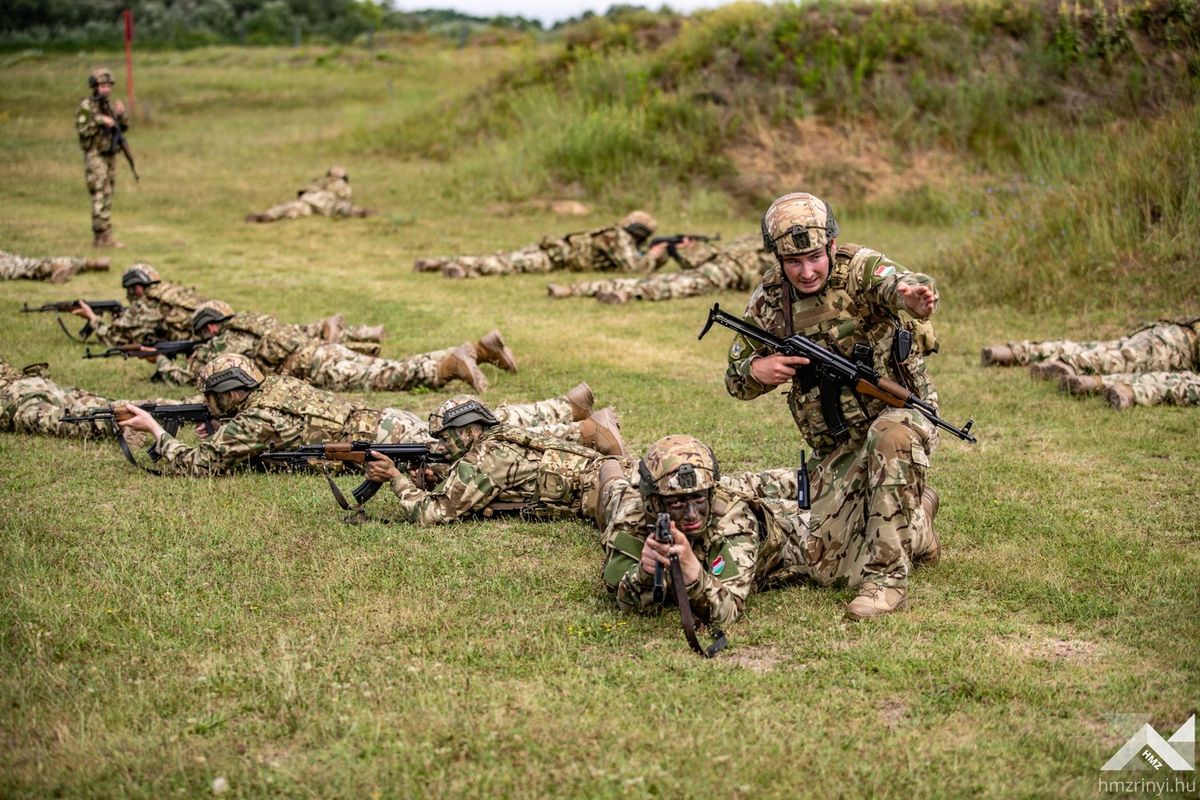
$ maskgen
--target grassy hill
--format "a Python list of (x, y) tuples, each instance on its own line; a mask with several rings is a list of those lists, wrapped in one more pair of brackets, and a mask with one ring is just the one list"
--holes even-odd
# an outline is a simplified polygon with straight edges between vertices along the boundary
[[(835, 181), (804, 185), (838, 201), (845, 235), (941, 279), (945, 298), (935, 319), (944, 345), (931, 364), (949, 420), (977, 419), (978, 447), (944, 440), (933, 462), (944, 563), (914, 576), (910, 611), (868, 626), (839, 622), (850, 593), (797, 587), (753, 597), (724, 657), (703, 663), (685, 648), (676, 617), (622, 618), (602, 589), (595, 532), (579, 523), (481, 520), (429, 531), (380, 522), (344, 527), (319, 476), (168, 480), (133, 471), (112, 444), (0, 435), (0, 792), (6, 796), (199, 796), (225, 777), (229, 796), (658, 796), (1095, 797), (1100, 766), (1124, 741), (1106, 715), (1142, 713), (1166, 736), (1197, 709), (1198, 443), (1195, 410), (1157, 407), (1118, 415), (1097, 402), (1069, 399), (1023, 373), (976, 367), (981, 345), (1016, 338), (1117, 336), (1140, 319), (1198, 310), (1195, 270), (1185, 269), (1195, 236), (1194, 54), (1190, 3), (1123, 9), (1130, 42), (1151, 41), (1140, 94), (1078, 79), (1075, 68), (1125, 77), (1137, 58), (1121, 47), (1106, 62), (1084, 35), (1062, 81), (1036, 90), (1063, 100), (1085, 84), (1099, 92), (1067, 115), (1052, 101), (998, 116), (991, 139), (938, 134), (930, 116), (909, 117), (919, 136), (873, 106), (889, 95), (900, 108), (925, 57), (876, 57), (856, 105), (826, 107), (793, 66), (802, 53), (872, 52), (865, 31), (914, 32), (1004, 84), (1025, 43), (1056, 29), (989, 5), (928, 31), (929, 6), (729, 8), (688, 21), (626, 22), (623, 37), (580, 29), (562, 43), (492, 47), (213, 49), (148, 54), (138, 61), (139, 120), (129, 135), (144, 179), (135, 186), (122, 165), (113, 216), (129, 248), (114, 254), (114, 275), (88, 274), (64, 285), (0, 283), (1, 356), (16, 364), (49, 360), (58, 381), (128, 398), (163, 394), (144, 364), (85, 361), (48, 319), (16, 313), (23, 301), (117, 296), (117, 272), (137, 259), (240, 308), (301, 322), (335, 312), (388, 327), (385, 356), (456, 343), (499, 325), (519, 356), (520, 374), (489, 373), (491, 403), (556, 395), (583, 378), (620, 411), (630, 445), (639, 450), (666, 432), (691, 432), (713, 445), (727, 471), (795, 463), (800, 442), (780, 397), (739, 404), (721, 386), (726, 340), (694, 338), (711, 298), (620, 307), (547, 299), (539, 277), (454, 282), (410, 272), (414, 256), (518, 247), (547, 233), (607, 223), (635, 204), (652, 209), (668, 230), (755, 231), (762, 197), (832, 173), (797, 157), (787, 181), (757, 183), (809, 129), (837, 130), (866, 167), (888, 164), (897, 188), (877, 195)], [(0, 248), (30, 254), (86, 253), (90, 237), (79, 155), (69, 123), (90, 69), (118, 54), (43, 55), (8, 56), (0, 83)], [(384, 212), (369, 220), (243, 225), (242, 216), (280, 201), (335, 162), (348, 166), (357, 202)], [(842, 33), (826, 45), (787, 48), (783, 30), (817, 19)], [(368, 402), (428, 412), (449, 392), (371, 395)], [(590, 204), (586, 217), (559, 217), (533, 201), (567, 197)], [(960, 165), (962, 181), (924, 180), (941, 158)], [(760, 66), (739, 51), (786, 54), (793, 67)], [(1079, 31), (1099, 30), (1102, 6), (1081, 4)], [(1007, 24), (1013, 61), (986, 68)], [(726, 98), (691, 102), (696, 90)]]

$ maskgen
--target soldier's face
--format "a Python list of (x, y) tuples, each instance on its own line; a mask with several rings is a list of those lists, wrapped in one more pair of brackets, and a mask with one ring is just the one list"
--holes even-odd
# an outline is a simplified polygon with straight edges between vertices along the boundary
[(824, 247), (804, 254), (789, 254), (782, 257), (782, 265), (788, 279), (799, 292), (805, 295), (814, 294), (820, 291), (828, 278), (830, 270), (829, 258)]
[(145, 294), (145, 286), (141, 284), (135, 284), (127, 288), (127, 298), (131, 300), (141, 297)]
[(707, 524), (711, 506), (709, 493), (705, 491), (691, 494), (671, 496), (660, 498), (661, 507), (669, 516), (676, 527), (686, 536), (691, 537), (700, 533)]
[(100, 83), (97, 87), (97, 94), (102, 97), (106, 97), (110, 95), (114, 86), (109, 83)]

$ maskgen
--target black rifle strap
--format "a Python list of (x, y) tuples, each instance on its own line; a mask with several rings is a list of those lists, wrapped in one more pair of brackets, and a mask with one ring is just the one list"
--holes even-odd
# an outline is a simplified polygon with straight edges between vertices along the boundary
[(80, 342), (86, 341), (86, 337), (91, 333), (90, 323), (86, 324), (80, 332), (81, 339), (70, 333), (66, 327), (60, 315), (56, 315), (56, 321), (66, 336), (73, 341)]
[(792, 296), (793, 288), (781, 263), (780, 265), (782, 297), (782, 304), (784, 320), (784, 338), (792, 336), (794, 332), (793, 327)]
[(672, 555), (671, 559), (671, 578), (680, 612), (682, 625), (685, 636), (690, 646), (696, 653), (705, 658), (712, 658), (727, 645), (727, 640), (723, 632), (714, 628), (714, 642), (706, 650), (699, 642), (696, 632), (696, 622), (691, 607), (678, 556)]

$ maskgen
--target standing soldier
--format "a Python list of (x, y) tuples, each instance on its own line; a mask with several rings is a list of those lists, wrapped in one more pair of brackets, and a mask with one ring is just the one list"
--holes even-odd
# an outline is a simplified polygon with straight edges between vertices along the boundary
[(109, 267), (109, 258), (91, 259), (68, 257), (31, 258), (0, 250), (0, 278), (5, 280), (22, 279), (48, 281), (55, 283), (64, 283), (77, 273), (87, 271), (107, 271)]
[[(821, 402), (821, 388), (805, 358), (761, 351), (740, 334), (730, 346), (726, 388), (736, 399), (751, 400), (789, 382), (788, 404), (795, 422), (819, 461), (815, 469), (811, 523), (815, 540), (812, 558), (818, 571), (834, 571), (860, 590), (845, 611), (850, 620), (873, 618), (905, 607), (913, 552), (929, 550), (936, 496), (925, 487), (929, 459), (938, 440), (935, 426), (916, 410), (890, 407), (877, 400), (845, 391), (836, 399), (848, 429), (836, 434)], [(838, 227), (829, 204), (809, 194), (795, 192), (776, 199), (762, 219), (763, 245), (779, 259), (751, 296), (744, 318), (780, 337), (799, 334), (865, 363), (899, 383), (936, 408), (937, 394), (923, 362), (928, 349), (922, 346), (913, 321), (928, 319), (939, 301), (933, 278), (908, 271), (879, 253), (857, 245), (837, 245)]]
[(247, 215), (245, 222), (260, 223), (272, 222), (286, 219), (295, 219), (315, 214), (328, 217), (367, 217), (377, 214), (374, 210), (354, 206), (351, 200), (352, 193), (347, 172), (344, 167), (334, 166), (329, 169), (325, 175), (297, 192), (297, 199), (274, 206), (261, 213)]
[(92, 225), (95, 247), (125, 247), (112, 236), (111, 211), (115, 180), (115, 154), (118, 147), (115, 140), (119, 134), (128, 128), (129, 122), (123, 103), (119, 99), (109, 100), (114, 83), (112, 72), (106, 68), (98, 68), (91, 73), (88, 81), (93, 93), (80, 102), (76, 117), (76, 129), (84, 158), (86, 184), (91, 197)]
[(541, 273), (566, 270), (577, 271), (647, 272), (662, 265), (667, 256), (667, 243), (660, 243), (643, 252), (641, 248), (653, 234), (658, 223), (648, 213), (638, 210), (627, 215), (619, 224), (584, 232), (572, 233), (560, 238), (545, 237), (540, 242), (515, 251), (479, 256), (442, 257), (417, 259), (414, 264), (415, 272), (441, 271), (446, 278), (463, 278), (520, 273)]

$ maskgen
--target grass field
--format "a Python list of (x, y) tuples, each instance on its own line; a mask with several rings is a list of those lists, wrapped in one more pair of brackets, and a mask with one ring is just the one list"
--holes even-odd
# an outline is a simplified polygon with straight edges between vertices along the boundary
[[(0, 442), (0, 796), (204, 796), (224, 777), (228, 796), (363, 797), (549, 796), (876, 797), (1096, 797), (1103, 764), (1125, 739), (1105, 722), (1109, 713), (1143, 714), (1167, 737), (1199, 706), (1200, 428), (1195, 409), (1155, 408), (1116, 414), (1098, 401), (1072, 400), (1021, 372), (978, 368), (979, 347), (1006, 339), (1116, 336), (1140, 320), (1197, 310), (1196, 296), (1112, 305), (1062, 304), (1035, 316), (1000, 306), (966, 307), (954, 299), (988, 284), (987, 264), (943, 285), (937, 322), (944, 349), (930, 363), (951, 422), (976, 418), (977, 447), (944, 438), (930, 476), (941, 497), (942, 565), (914, 576), (909, 612), (855, 627), (839, 620), (850, 592), (795, 588), (753, 596), (724, 656), (706, 663), (687, 651), (675, 614), (635, 619), (617, 614), (600, 581), (596, 533), (582, 524), (515, 520), (464, 523), (431, 531), (380, 523), (345, 527), (320, 477), (251, 475), (188, 482), (134, 472), (111, 441), (87, 444), (4, 434)], [(545, 299), (543, 277), (453, 282), (410, 271), (414, 256), (518, 247), (545, 234), (607, 223), (629, 209), (599, 206), (583, 220), (495, 205), (520, 198), (521, 176), (486, 151), (468, 151), (447, 161), (402, 160), (367, 146), (376, 131), (423, 117), (435, 128), (440, 100), (478, 87), (523, 53), (501, 48), (455, 50), (426, 47), (374, 57), (360, 51), (220, 49), (146, 55), (139, 63), (140, 123), (129, 133), (143, 179), (135, 186), (122, 164), (113, 218), (123, 241), (111, 274), (87, 274), (62, 287), (21, 281), (0, 284), (0, 355), (16, 365), (49, 360), (57, 381), (127, 398), (162, 394), (143, 362), (86, 361), (46, 317), (16, 314), (22, 301), (118, 297), (118, 273), (137, 259), (232, 305), (299, 322), (342, 311), (351, 321), (387, 325), (386, 356), (457, 343), (499, 325), (521, 361), (517, 376), (488, 371), (493, 403), (557, 395), (583, 378), (622, 415), (626, 439), (638, 451), (663, 434), (688, 431), (713, 445), (726, 470), (794, 464), (800, 445), (780, 395), (740, 404), (722, 388), (726, 336), (694, 340), (711, 299), (619, 306)], [(86, 198), (71, 116), (91, 68), (116, 54), (7, 56), (0, 79), (0, 248), (26, 254), (85, 254), (91, 249)], [(377, 219), (245, 225), (242, 216), (280, 201), (335, 162), (348, 166), (358, 203), (383, 211)], [(870, 215), (842, 219), (843, 239), (869, 245), (918, 270), (965, 239), (968, 227), (901, 224)], [(757, 220), (717, 191), (646, 186), (646, 202), (668, 230), (717, 230), (727, 238), (757, 229)], [(431, 411), (447, 393), (370, 396), (370, 403)], [(739, 311), (744, 295), (716, 298)]]

